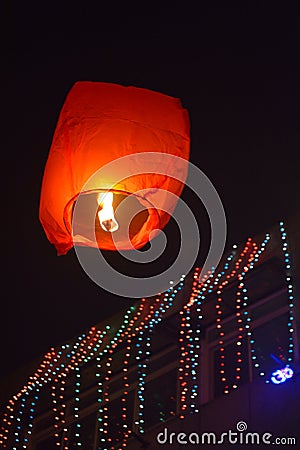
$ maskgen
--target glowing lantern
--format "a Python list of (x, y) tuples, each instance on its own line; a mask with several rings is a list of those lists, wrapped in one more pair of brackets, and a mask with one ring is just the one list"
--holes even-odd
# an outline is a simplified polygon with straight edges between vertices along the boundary
[[(42, 186), (40, 204), (40, 219), (49, 241), (54, 244), (59, 254), (66, 254), (74, 244), (95, 247), (95, 241), (90, 237), (91, 231), (95, 233), (97, 247), (108, 250), (117, 249), (111, 235), (117, 236), (118, 248), (124, 250), (128, 249), (128, 233), (123, 233), (123, 224), (128, 214), (128, 209), (132, 209), (129, 230), (130, 243), (136, 248), (142, 247), (149, 239), (149, 234), (153, 230), (162, 229), (170, 219), (170, 214), (155, 207), (155, 195), (161, 195), (158, 189), (163, 189), (179, 197), (183, 189), (182, 174), (187, 175), (190, 142), (189, 133), (189, 121), (187, 111), (182, 108), (180, 100), (150, 90), (107, 83), (91, 82), (77, 82), (70, 91), (61, 110), (45, 169)], [(147, 162), (143, 163), (145, 167), (138, 167), (138, 176), (134, 170), (135, 158), (128, 166), (128, 176), (112, 187), (110, 176), (95, 178), (89, 188), (84, 191), (86, 184), (97, 171), (109, 163), (125, 156), (149, 152), (156, 152), (158, 159), (160, 154), (168, 154), (180, 157), (174, 170), (181, 174), (181, 180), (158, 173), (147, 173)], [(75, 224), (79, 231), (74, 240), (73, 231), (74, 223), (73, 216), (75, 204), (80, 201), (87, 212), (96, 205), (98, 209), (92, 230), (82, 216), (80, 223)], [(127, 198), (126, 208), (122, 208), (123, 198)], [(169, 212), (177, 203), (172, 200), (174, 204), (168, 206)], [(163, 160), (158, 160), (158, 166), (164, 165)], [(138, 195), (141, 190), (150, 194)]]

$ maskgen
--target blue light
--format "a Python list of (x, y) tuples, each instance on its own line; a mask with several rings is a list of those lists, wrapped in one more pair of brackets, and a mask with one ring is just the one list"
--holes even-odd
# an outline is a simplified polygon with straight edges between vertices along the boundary
[(272, 373), (271, 380), (274, 384), (281, 384), (288, 380), (288, 379), (292, 378), (294, 373), (292, 369), (288, 366), (284, 367), (286, 368), (279, 369)]

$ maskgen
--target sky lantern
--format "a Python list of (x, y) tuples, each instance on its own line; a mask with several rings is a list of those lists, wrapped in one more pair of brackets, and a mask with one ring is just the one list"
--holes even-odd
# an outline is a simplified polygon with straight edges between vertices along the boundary
[[(190, 142), (188, 113), (182, 106), (180, 100), (151, 90), (108, 83), (94, 82), (78, 82), (73, 85), (66, 98), (59, 116), (43, 177), (40, 201), (40, 220), (50, 242), (55, 245), (59, 255), (65, 254), (75, 245), (96, 247), (106, 250), (116, 250), (116, 242), (118, 249), (127, 250), (132, 248), (139, 249), (158, 231), (164, 228), (168, 221), (184, 186), (184, 180), (187, 176)], [(165, 154), (177, 156), (172, 167), (174, 177), (170, 175), (170, 168), (165, 167)], [(84, 214), (75, 217), (74, 211), (79, 204)], [(154, 159), (156, 163), (148, 173)], [(122, 176), (118, 178), (118, 173), (121, 168)], [(164, 196), (164, 192), (172, 194)]]

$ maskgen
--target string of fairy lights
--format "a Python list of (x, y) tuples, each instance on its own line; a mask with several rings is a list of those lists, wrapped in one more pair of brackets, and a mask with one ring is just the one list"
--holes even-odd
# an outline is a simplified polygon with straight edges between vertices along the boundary
[[(244, 327), (246, 331), (248, 340), (250, 345), (250, 351), (251, 361), (253, 366), (255, 370), (260, 369), (260, 365), (257, 359), (255, 348), (255, 341), (253, 336), (252, 323), (251, 312), (248, 308), (248, 290), (246, 284), (243, 283), (243, 290), (242, 288), (243, 296), (243, 304), (244, 310), (243, 314), (244, 322)], [(254, 256), (253, 261), (251, 261), (250, 270), (258, 260), (263, 251), (264, 251), (267, 244), (270, 239), (270, 235), (267, 234), (262, 244), (260, 249), (258, 250)], [(261, 370), (259, 372), (260, 377), (264, 377), (266, 373)], [(244, 271), (242, 275), (244, 278)]]
[[(145, 432), (144, 423), (144, 414), (145, 398), (144, 394), (146, 381), (146, 372), (150, 357), (151, 337), (155, 326), (157, 326), (162, 320), (166, 311), (172, 307), (175, 297), (183, 288), (185, 276), (183, 274), (177, 287), (173, 287), (173, 283), (171, 282), (171, 287), (168, 289), (159, 305), (155, 310), (152, 317), (139, 332), (139, 336), (138, 340), (142, 343), (144, 333), (148, 331), (148, 335), (146, 336), (145, 343), (144, 358), (142, 358), (143, 350), (138, 350), (137, 360), (138, 362), (138, 417), (135, 423), (138, 427), (138, 431), (142, 434)], [(159, 298), (155, 300), (158, 302)]]
[(294, 302), (295, 298), (294, 297), (292, 280), (291, 267), (291, 259), (290, 252), (288, 247), (287, 236), (283, 222), (281, 221), (279, 224), (280, 228), (282, 244), (282, 249), (285, 265), (285, 279), (288, 291), (289, 307), (288, 329), (289, 331), (289, 348), (288, 350), (289, 354), (287, 360), (289, 364), (293, 361), (294, 351), (293, 337), (294, 329)]
[(75, 428), (76, 426), (74, 438), (75, 446), (80, 447), (81, 445), (81, 433), (80, 435), (81, 428), (81, 424), (79, 420), (79, 406), (80, 398), (81, 376), (81, 368), (79, 367), (75, 367), (75, 375), (74, 396), (74, 401), (73, 412), (75, 423)]
[[(221, 380), (224, 384), (224, 394), (229, 393), (229, 388), (225, 374), (225, 352), (224, 342), (225, 334), (222, 330), (222, 290), (229, 282), (230, 278), (236, 276), (240, 267), (243, 263), (243, 271), (238, 274), (239, 280), (238, 290), (236, 294), (236, 316), (238, 328), (236, 359), (237, 361), (235, 382), (232, 387), (233, 389), (237, 388), (237, 383), (240, 379), (240, 373), (242, 360), (240, 348), (241, 344), (243, 328), (241, 314), (240, 310), (241, 306), (240, 291), (244, 286), (243, 279), (245, 275), (254, 265), (269, 239), (269, 235), (267, 235), (259, 251), (256, 244), (249, 238), (234, 267), (230, 273), (226, 275), (234, 255), (234, 251), (230, 254), (225, 263), (223, 270), (217, 274), (212, 271), (204, 282), (199, 283), (200, 268), (196, 268), (193, 277), (192, 289), (189, 301), (180, 312), (181, 318), (181, 324), (179, 341), (181, 356), (179, 369), (180, 395), (180, 419), (184, 418), (189, 406), (189, 412), (199, 412), (199, 405), (197, 405), (197, 399), (199, 395), (199, 383), (196, 369), (198, 365), (200, 347), (201, 319), (203, 318), (201, 310), (203, 302), (208, 294), (212, 293), (214, 287), (217, 287), (217, 301), (215, 306), (217, 315), (216, 322), (216, 326), (219, 336), (218, 342), (220, 355), (220, 371)], [(191, 326), (191, 311), (196, 306), (196, 325)], [(243, 259), (251, 247), (254, 247), (246, 262)], [(226, 276), (224, 281), (220, 283), (221, 278)]]
[[(214, 267), (203, 282), (199, 284), (200, 268), (196, 268), (193, 275), (192, 289), (189, 301), (180, 312), (181, 318), (181, 324), (179, 341), (181, 356), (179, 363), (180, 401), (180, 418), (184, 419), (186, 413), (188, 401), (187, 401), (189, 373), (189, 368), (191, 375), (191, 385), (189, 398), (190, 412), (199, 412), (199, 405), (196, 404), (199, 397), (199, 377), (197, 371), (200, 348), (200, 340), (202, 313), (202, 304), (206, 297), (206, 295), (211, 293), (214, 285), (217, 285), (219, 280), (225, 273), (229, 266), (229, 263), (233, 257), (233, 254), (230, 254), (226, 261), (223, 271), (215, 276)], [(191, 308), (196, 307), (196, 326), (192, 327), (190, 323), (191, 315)]]
[[(5, 449), (29, 448), (41, 393), (49, 384), (53, 419), (53, 435), (56, 447), (66, 450), (75, 447), (84, 448), (84, 434), (82, 430), (81, 398), (83, 386), (82, 379), (84, 365), (95, 360), (95, 379), (97, 407), (97, 432), (98, 450), (110, 450), (127, 447), (128, 441), (132, 434), (132, 425), (128, 413), (128, 397), (131, 390), (136, 389), (136, 414), (134, 420), (134, 432), (142, 436), (146, 432), (145, 409), (147, 405), (147, 383), (151, 358), (152, 339), (157, 326), (164, 318), (168, 309), (173, 308), (177, 294), (184, 288), (186, 280), (183, 275), (177, 287), (170, 281), (170, 288), (164, 293), (151, 300), (143, 298), (137, 306), (130, 306), (124, 315), (119, 327), (116, 332), (108, 324), (102, 331), (94, 327), (78, 337), (76, 341), (62, 345), (59, 349), (51, 348), (46, 354), (36, 371), (19, 392), (10, 399), (4, 412), (2, 425), (0, 431), (0, 445)], [(214, 268), (199, 281), (201, 270), (198, 266), (193, 272), (190, 296), (179, 312), (179, 348), (178, 373), (179, 393), (177, 414), (182, 420), (188, 413), (196, 413), (200, 411), (202, 387), (199, 369), (202, 337), (203, 305), (210, 299), (214, 299), (215, 321), (217, 340), (218, 376), (224, 394), (228, 394), (242, 383), (242, 370), (246, 354), (244, 349), (249, 345), (252, 368), (268, 383), (271, 378), (257, 357), (255, 334), (247, 285), (247, 276), (256, 265), (272, 237), (267, 233), (260, 245), (249, 238), (241, 251), (234, 245), (221, 270), (217, 272)], [(279, 228), (285, 272), (285, 280), (288, 296), (288, 319), (287, 326), (289, 330), (287, 364), (279, 374), (273, 375), (277, 383), (284, 381), (292, 376), (291, 366), (294, 356), (294, 304), (295, 300), (292, 279), (292, 263), (284, 222), (279, 222)], [(110, 408), (112, 397), (110, 386), (112, 381), (114, 356), (121, 345), (124, 352), (121, 372), (123, 391), (121, 398), (121, 423), (117, 436), (110, 434)], [(228, 310), (225, 315), (224, 290), (235, 280), (237, 281), (234, 299), (234, 314), (236, 326), (234, 362), (234, 375), (229, 375), (226, 347), (229, 339), (224, 323)], [(131, 386), (129, 375), (132, 363), (137, 369), (137, 378), (134, 386)], [(71, 399), (66, 395), (71, 373), (74, 381), (73, 394)]]

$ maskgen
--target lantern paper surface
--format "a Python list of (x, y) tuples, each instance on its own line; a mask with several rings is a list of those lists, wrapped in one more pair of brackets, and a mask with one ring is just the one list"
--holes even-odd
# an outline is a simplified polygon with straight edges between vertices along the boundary
[[(176, 202), (166, 208), (168, 212), (155, 207), (155, 196), (162, 196), (161, 189), (175, 194), (176, 198), (180, 196), (184, 186), (182, 178), (187, 176), (190, 140), (189, 135), (189, 118), (186, 110), (182, 108), (180, 100), (160, 93), (145, 89), (98, 82), (76, 82), (70, 91), (61, 110), (44, 172), (40, 202), (40, 219), (48, 239), (56, 247), (58, 254), (66, 254), (74, 244), (112, 250), (117, 249), (110, 233), (96, 229), (96, 240), (91, 239), (84, 223), (78, 225), (81, 230), (74, 239), (72, 231), (72, 213), (79, 195), (85, 199), (86, 208), (97, 199), (96, 194), (110, 188), (115, 177), (106, 174), (105, 178), (95, 177), (86, 193), (83, 189), (94, 174), (109, 163), (127, 155), (132, 155), (133, 159), (128, 166), (128, 176), (114, 185), (115, 198), (119, 200), (144, 189), (142, 197), (138, 195), (134, 198), (146, 208), (146, 212), (138, 214), (134, 225), (130, 230), (130, 241), (134, 248), (141, 248), (149, 239), (149, 233), (153, 230), (162, 229), (170, 219), (170, 211), (175, 208)], [(158, 156), (157, 172), (163, 172), (164, 161), (159, 159), (159, 154), (169, 154), (181, 157), (174, 170), (181, 174), (181, 181), (162, 174), (147, 173), (147, 157), (142, 165), (136, 162), (133, 155), (140, 153), (156, 152)], [(124, 211), (119, 214), (119, 229), (116, 233), (118, 245), (122, 250), (129, 249), (128, 238), (122, 235), (122, 221), (125, 215)]]

